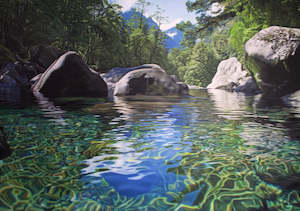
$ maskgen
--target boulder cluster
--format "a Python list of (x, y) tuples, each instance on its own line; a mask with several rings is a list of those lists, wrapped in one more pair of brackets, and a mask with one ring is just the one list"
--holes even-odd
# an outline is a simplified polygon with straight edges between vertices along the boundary
[(1, 68), (0, 73), (0, 101), (19, 102), (25, 99), (30, 99), (34, 96), (38, 96), (42, 95), (49, 98), (66, 97), (100, 97), (104, 98), (108, 97), (140, 94), (147, 95), (179, 95), (188, 93), (188, 87), (183, 83), (177, 81), (174, 77), (170, 76), (159, 66), (154, 64), (150, 64), (129, 68), (113, 68), (108, 72), (101, 75), (97, 72), (91, 69), (76, 52), (71, 51), (63, 52), (52, 47), (47, 47), (39, 46), (30, 50), (31, 58), (29, 62), (21, 60), (15, 63), (10, 63)]
[(188, 87), (184, 83), (180, 82), (173, 76), (168, 75), (160, 66), (153, 64), (147, 64), (132, 68), (115, 68), (106, 73), (102, 75), (104, 80), (107, 82), (109, 89), (109, 96), (120, 96), (135, 95), (139, 94), (144, 95), (183, 95), (188, 94)]
[(300, 89), (300, 85), (299, 81), (300, 75), (300, 29), (275, 26), (270, 27), (262, 30), (256, 34), (249, 40), (245, 43), (245, 51), (246, 55), (244, 67), (236, 58), (231, 58), (220, 63), (217, 72), (212, 81), (208, 86), (209, 89), (223, 89), (231, 91), (242, 92), (249, 94), (255, 94), (261, 91), (264, 95), (281, 97), (294, 92)]
[[(53, 47), (37, 46), (30, 49), (31, 58), (29, 62), (17, 57), (17, 62), (7, 64), (0, 68), (0, 101), (19, 102), (25, 99), (31, 99), (35, 93), (40, 93), (47, 97), (53, 98), (60, 97), (109, 97), (141, 94), (146, 95), (183, 95), (188, 93), (188, 86), (183, 83), (178, 81), (176, 77), (168, 75), (162, 68), (154, 64), (147, 64), (135, 67), (127, 68), (114, 68), (106, 73), (101, 75), (90, 68), (76, 52), (64, 52)], [(237, 58), (230, 58), (221, 62), (218, 67), (217, 72), (207, 89), (220, 89), (237, 92), (241, 92), (252, 95), (261, 92), (269, 96), (283, 96), (294, 92), (300, 89), (300, 83), (298, 83), (300, 62), (300, 29), (274, 26), (262, 30), (252, 37), (245, 45), (245, 61), (242, 65)]]

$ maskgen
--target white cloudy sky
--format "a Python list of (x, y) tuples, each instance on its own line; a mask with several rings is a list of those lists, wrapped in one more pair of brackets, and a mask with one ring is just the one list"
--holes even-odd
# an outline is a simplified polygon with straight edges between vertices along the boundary
[[(189, 20), (193, 22), (194, 23), (196, 23), (195, 17), (195, 13), (188, 13), (186, 7), (185, 2), (186, 4), (186, 0), (147, 0), (150, 2), (154, 5), (160, 5), (158, 6), (164, 10), (165, 10), (164, 16), (168, 17), (168, 22), (162, 24), (161, 29), (164, 31), (176, 26), (176, 24), (182, 22), (180, 21), (185, 21)], [(134, 4), (137, 0), (114, 0), (114, 1), (122, 6), (123, 6), (123, 11), (129, 10)], [(153, 11), (155, 7), (150, 7), (147, 12), (147, 14), (151, 14)]]

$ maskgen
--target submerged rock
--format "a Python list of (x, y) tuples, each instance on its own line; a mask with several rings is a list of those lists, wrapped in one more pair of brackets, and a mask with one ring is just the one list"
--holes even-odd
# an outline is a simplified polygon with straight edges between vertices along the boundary
[(162, 69), (157, 65), (153, 65), (153, 66), (132, 71), (128, 73), (116, 84), (114, 92), (114, 96), (121, 96), (141, 94), (146, 95), (170, 95), (174, 94), (177, 95), (184, 94), (188, 94), (188, 87), (182, 84), (178, 83)]
[(3, 159), (7, 157), (11, 154), (11, 151), (7, 142), (6, 138), (4, 134), (3, 128), (1, 126), (0, 129), (0, 159)]
[(255, 81), (247, 71), (243, 69), (242, 64), (235, 57), (222, 61), (219, 65), (217, 71), (211, 83), (207, 87), (207, 88), (212, 89), (221, 89), (229, 91), (242, 92), (246, 93), (247, 94), (254, 94), (258, 92), (259, 92), (259, 88), (257, 86)]
[(34, 92), (39, 92), (43, 93), (47, 97), (107, 97), (107, 85), (98, 73), (90, 69), (87, 65), (77, 53), (70, 51), (63, 55), (50, 66), (45, 73), (44, 72), (41, 76), (32, 87)]
[(299, 78), (300, 74), (299, 67), (300, 69), (300, 29), (274, 26), (264, 29), (259, 32), (247, 42), (245, 46), (246, 56), (246, 63), (248, 68), (254, 75), (259, 86), (265, 94), (271, 95), (282, 96), (292, 92), (300, 88)]

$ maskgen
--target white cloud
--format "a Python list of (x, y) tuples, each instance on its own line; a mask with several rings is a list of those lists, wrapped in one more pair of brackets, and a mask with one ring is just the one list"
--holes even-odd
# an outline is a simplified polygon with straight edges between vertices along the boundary
[(177, 32), (173, 32), (175, 33), (167, 33), (168, 36), (172, 38), (177, 35)]
[(122, 9), (122, 13), (123, 12), (130, 10), (133, 5), (134, 5), (137, 0), (116, 0), (115, 2), (123, 7)]
[[(150, 13), (146, 11), (144, 14), (145, 17), (149, 18), (151, 15)], [(155, 21), (155, 20), (154, 19), (154, 21)]]
[(165, 31), (176, 26), (176, 24), (177, 24), (183, 21), (183, 19), (182, 18), (178, 18), (168, 23), (164, 24), (161, 25), (161, 30), (164, 31)]
[(206, 11), (206, 15), (209, 16), (213, 17), (217, 16), (223, 12), (224, 10), (224, 6), (216, 2), (214, 3), (213, 3), (210, 7), (208, 11)]

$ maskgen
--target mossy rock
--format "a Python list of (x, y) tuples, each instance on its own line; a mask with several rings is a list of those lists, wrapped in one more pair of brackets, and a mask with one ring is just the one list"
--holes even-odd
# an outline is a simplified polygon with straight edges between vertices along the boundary
[(300, 85), (298, 81), (300, 74), (299, 70), (300, 66), (300, 29), (274, 26), (264, 29), (259, 32), (247, 42), (245, 46), (246, 56), (246, 66), (253, 74), (259, 87), (260, 87), (265, 94), (269, 95), (282, 96), (293, 92), (300, 88)]

